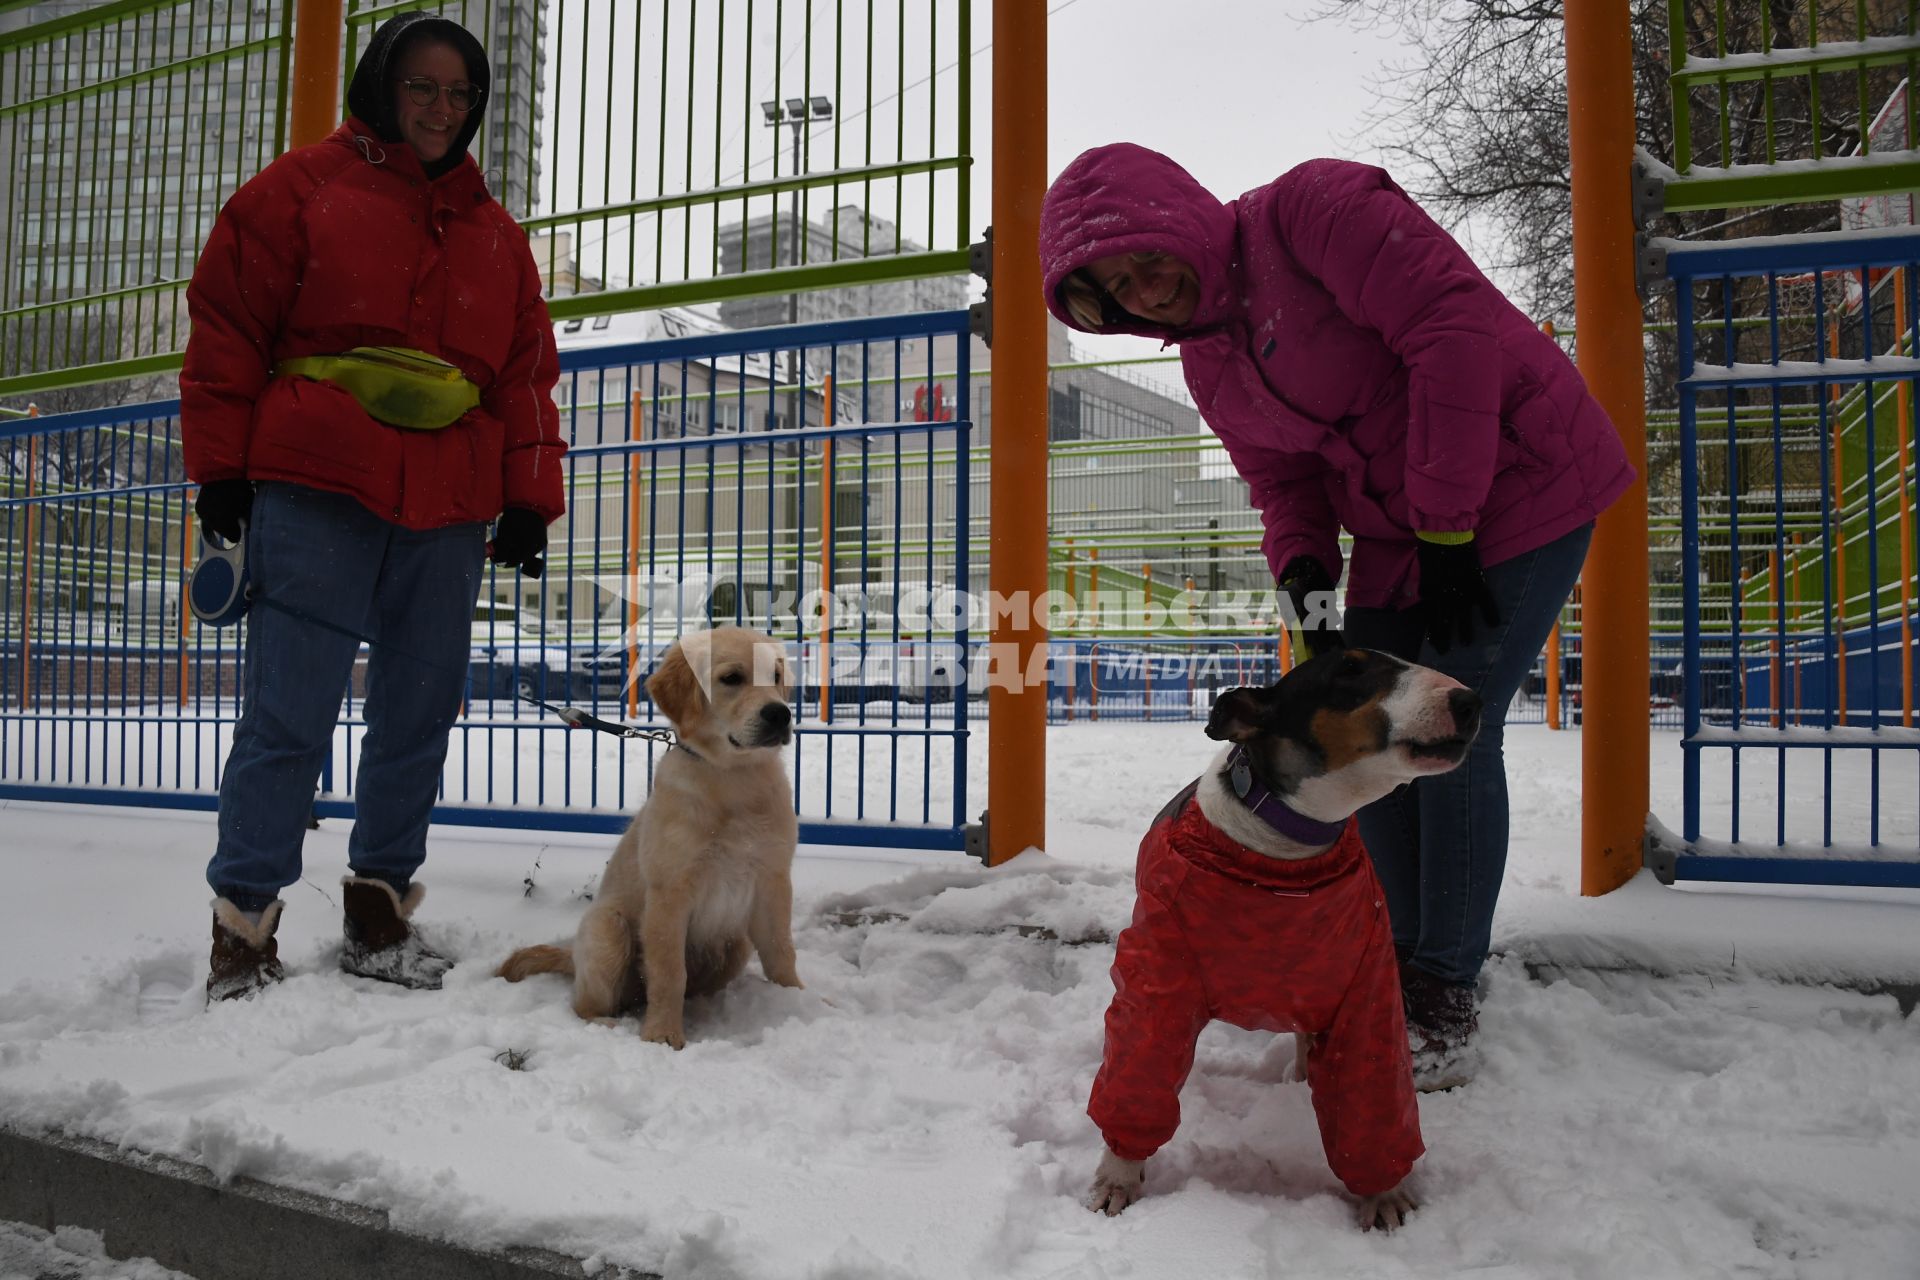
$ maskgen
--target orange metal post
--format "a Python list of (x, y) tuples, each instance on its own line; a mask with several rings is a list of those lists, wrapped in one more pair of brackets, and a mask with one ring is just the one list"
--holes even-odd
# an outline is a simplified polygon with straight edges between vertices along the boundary
[[(820, 719), (822, 723), (831, 723), (832, 706), (831, 687), (831, 652), (833, 628), (833, 507), (834, 483), (833, 440), (829, 437), (822, 440), (821, 483), (821, 549), (820, 553), (822, 604), (820, 631)], [(831, 376), (824, 378), (823, 423), (829, 427), (834, 426), (833, 389)]]
[(1583, 754), (1582, 893), (1597, 896), (1620, 886), (1640, 870), (1649, 804), (1649, 617), (1643, 315), (1635, 287), (1631, 168), (1636, 133), (1629, 11), (1616, 0), (1565, 0), (1578, 364), (1592, 392), (1609, 413), (1639, 478), (1599, 519), (1585, 570), (1582, 616)]
[[(626, 633), (629, 681), (626, 692), (627, 717), (637, 718), (640, 691), (638, 640), (639, 602), (638, 574), (641, 545), (642, 486), (644, 455), (637, 451), (629, 454), (628, 501), (628, 552), (625, 580), (627, 599)], [(637, 443), (645, 440), (644, 394), (637, 388), (631, 395), (629, 439)]]
[(1025, 672), (1042, 670), (1046, 637), (1034, 607), (1047, 587), (1048, 506), (1047, 339), (1037, 243), (1039, 215), (1047, 179), (1047, 21), (1045, 7), (1028, 0), (993, 0), (992, 160), (993, 291), (994, 295), (993, 436), (991, 441), (990, 588), (1002, 605), (1025, 598), (1027, 609), (995, 608), (992, 641), (998, 661), (1018, 665), (990, 686), (988, 711), (989, 863), (995, 865), (1046, 841), (1046, 684), (1026, 682)]
[(1549, 729), (1558, 730), (1562, 729), (1560, 700), (1561, 694), (1561, 670), (1560, 625), (1557, 620), (1550, 630), (1545, 651), (1545, 676), (1546, 722)]
[(339, 95), (342, 87), (342, 47), (344, 31), (344, 0), (297, 0), (293, 42), (288, 145), (290, 149), (321, 141), (341, 122)]
[[(1907, 479), (1910, 455), (1910, 433), (1913, 421), (1911, 390), (1909, 382), (1903, 379), (1896, 383), (1898, 418), (1896, 429), (1897, 450), (1901, 588), (1900, 592), (1902, 724), (1910, 727), (1913, 723), (1914, 700), (1913, 681), (1913, 582), (1914, 572), (1913, 507)], [(1895, 330), (1901, 342), (1905, 342), (1908, 331), (1903, 268), (1893, 272), (1893, 291), (1895, 302)]]

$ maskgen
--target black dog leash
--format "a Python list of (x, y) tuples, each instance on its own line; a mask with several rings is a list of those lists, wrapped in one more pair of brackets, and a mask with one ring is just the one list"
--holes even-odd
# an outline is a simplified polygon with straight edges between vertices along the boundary
[(669, 747), (683, 751), (697, 760), (705, 759), (679, 740), (671, 729), (647, 729), (606, 720), (573, 706), (557, 707), (535, 698), (522, 696), (521, 700), (540, 707), (562, 720), (570, 729), (581, 728), (604, 733), (623, 739), (640, 739), (666, 743)]

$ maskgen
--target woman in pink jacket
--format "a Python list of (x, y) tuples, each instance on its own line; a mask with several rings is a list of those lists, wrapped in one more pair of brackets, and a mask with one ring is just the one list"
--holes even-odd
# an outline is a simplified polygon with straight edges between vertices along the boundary
[[(1486, 279), (1457, 243), (1377, 167), (1314, 159), (1224, 205), (1170, 158), (1128, 143), (1084, 152), (1054, 181), (1043, 206), (1040, 247), (1047, 304), (1065, 324), (1089, 332), (1142, 334), (1178, 345), (1190, 393), (1245, 481), (1264, 524), (1263, 552), (1313, 651), (1351, 641), (1439, 669), (1473, 688), (1485, 701), (1483, 728), (1463, 767), (1419, 782), (1361, 811), (1361, 829), (1387, 895), (1418, 1073), (1429, 1087), (1469, 1075), (1475, 982), (1485, 958), (1507, 849), (1508, 805), (1502, 746), (1504, 715), (1579, 576), (1595, 517), (1634, 481), (1613, 427), (1564, 353)], [(1328, 607), (1342, 568), (1339, 532), (1351, 534), (1344, 635)]]

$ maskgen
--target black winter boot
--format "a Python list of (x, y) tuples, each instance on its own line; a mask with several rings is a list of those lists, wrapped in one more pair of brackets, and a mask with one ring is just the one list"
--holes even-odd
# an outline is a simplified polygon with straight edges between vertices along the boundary
[(1474, 985), (1448, 982), (1404, 963), (1400, 969), (1403, 1000), (1416, 1087), (1421, 1092), (1441, 1091), (1465, 1085), (1473, 1079), (1479, 1064), (1479, 1055), (1471, 1040), (1477, 1030)]
[(243, 912), (224, 897), (213, 900), (212, 945), (206, 991), (207, 1002), (247, 997), (283, 979), (285, 973), (278, 959), (275, 932), (285, 903), (277, 899), (262, 911), (258, 925), (249, 921)]
[(437, 990), (453, 962), (425, 945), (407, 921), (424, 897), (424, 886), (414, 883), (403, 900), (392, 887), (382, 880), (350, 876), (343, 878), (345, 943), (339, 964), (344, 972), (417, 989)]

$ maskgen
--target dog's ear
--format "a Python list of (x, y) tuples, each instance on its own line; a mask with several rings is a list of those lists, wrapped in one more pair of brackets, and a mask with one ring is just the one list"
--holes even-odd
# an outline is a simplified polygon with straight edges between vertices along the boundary
[(680, 645), (674, 645), (646, 683), (647, 694), (669, 721), (678, 726), (694, 723), (704, 715), (706, 708), (706, 696)]
[(1207, 737), (1221, 741), (1244, 742), (1261, 732), (1268, 716), (1264, 690), (1242, 687), (1229, 690), (1221, 694), (1213, 705), (1206, 731)]

